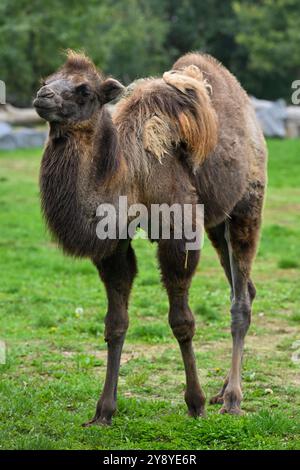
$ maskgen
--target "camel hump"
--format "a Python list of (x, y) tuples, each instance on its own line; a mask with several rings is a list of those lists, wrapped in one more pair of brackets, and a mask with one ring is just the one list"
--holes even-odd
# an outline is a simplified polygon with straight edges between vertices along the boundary
[(177, 155), (176, 148), (183, 148), (185, 156), (193, 170), (197, 169), (217, 145), (218, 131), (217, 117), (210, 98), (211, 88), (204, 78), (198, 67), (191, 65), (182, 70), (166, 72), (162, 78), (150, 78), (139, 80), (128, 93), (123, 95), (116, 107), (113, 120), (117, 127), (122, 148), (131, 162), (135, 153), (136, 143), (141, 137), (144, 150), (162, 163), (165, 155)]
[(212, 87), (204, 77), (200, 69), (195, 65), (190, 65), (178, 70), (171, 70), (163, 74), (163, 79), (165, 83), (172, 87), (180, 93), (185, 94), (190, 101), (192, 105), (182, 110), (178, 116), (178, 128), (180, 140), (185, 143), (192, 162), (195, 168), (201, 164), (217, 145), (218, 129), (218, 122), (217, 115), (212, 105), (210, 96), (214, 93)]

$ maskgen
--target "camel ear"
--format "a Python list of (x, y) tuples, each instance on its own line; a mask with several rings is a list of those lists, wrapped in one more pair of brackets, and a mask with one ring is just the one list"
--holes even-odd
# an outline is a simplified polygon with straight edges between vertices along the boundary
[(125, 88), (120, 82), (114, 79), (110, 78), (108, 79), (107, 79), (100, 85), (99, 90), (99, 98), (101, 103), (104, 104), (114, 100), (115, 99), (120, 96)]

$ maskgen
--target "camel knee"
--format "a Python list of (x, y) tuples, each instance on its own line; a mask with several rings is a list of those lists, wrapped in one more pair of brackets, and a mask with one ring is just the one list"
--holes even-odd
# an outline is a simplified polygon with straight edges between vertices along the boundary
[(231, 330), (232, 336), (237, 336), (244, 337), (247, 332), (251, 322), (251, 306), (249, 302), (243, 302), (237, 301), (232, 305), (231, 310)]
[(109, 342), (114, 341), (119, 339), (122, 340), (126, 334), (128, 328), (129, 322), (127, 313), (121, 316), (119, 311), (117, 315), (112, 315), (108, 313), (105, 320), (105, 341), (109, 343)]
[(191, 313), (187, 316), (183, 316), (179, 318), (174, 319), (170, 314), (170, 317), (169, 322), (175, 337), (178, 341), (180, 343), (184, 343), (184, 342), (192, 340), (193, 337), (195, 333), (195, 322), (193, 317)]

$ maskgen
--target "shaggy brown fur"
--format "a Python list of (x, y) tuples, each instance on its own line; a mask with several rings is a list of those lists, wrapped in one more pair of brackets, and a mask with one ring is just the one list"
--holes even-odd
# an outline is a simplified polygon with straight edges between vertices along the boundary
[[(132, 94), (120, 101), (114, 117), (114, 121), (118, 130), (119, 139), (124, 145), (124, 153), (134, 175), (141, 170), (139, 165), (143, 165), (143, 177), (147, 176), (153, 163), (153, 155), (161, 161), (162, 157), (172, 156), (175, 150), (183, 146), (192, 169), (196, 169), (205, 159), (217, 144), (217, 116), (211, 104), (207, 85), (199, 72), (197, 81), (191, 74), (195, 74), (193, 67), (186, 67), (184, 74), (164, 73), (164, 79), (151, 79), (140, 81), (133, 90)], [(182, 80), (179, 88), (178, 79)]]
[[(251, 306), (256, 291), (249, 275), (257, 244), (264, 195), (266, 150), (263, 138), (247, 95), (233, 76), (211, 57), (198, 54), (188, 54), (177, 61), (171, 71), (164, 74), (163, 78), (141, 80), (118, 104), (113, 121), (103, 105), (122, 91), (122, 86), (113, 79), (104, 79), (86, 57), (71, 52), (64, 67), (47, 79), (37, 96), (35, 105), (40, 115), (50, 122), (50, 132), (41, 167), (41, 191), (43, 211), (49, 227), (65, 251), (77, 256), (89, 256), (95, 264), (106, 287), (108, 299), (105, 336), (108, 346), (107, 376), (94, 419), (87, 424), (109, 423), (116, 408), (116, 394), (121, 352), (128, 324), (128, 300), (136, 269), (134, 254), (129, 240), (99, 240), (96, 236), (96, 209), (101, 202), (116, 204), (119, 195), (127, 195), (129, 204), (137, 202), (146, 204), (201, 203), (205, 205), (205, 224), (209, 236), (218, 253), (231, 287), (233, 352), (231, 369), (220, 393), (211, 400), (215, 403), (224, 403), (221, 412), (240, 413), (241, 392), (240, 373), (244, 338), (250, 323)], [(169, 321), (180, 346), (185, 367), (187, 386), (185, 397), (190, 415), (195, 416), (203, 415), (205, 398), (199, 383), (192, 343), (195, 325), (193, 316), (188, 304), (188, 290), (199, 259), (199, 251), (191, 251), (186, 257), (185, 240), (176, 239), (158, 241), (158, 255), (164, 284), (170, 300)]]

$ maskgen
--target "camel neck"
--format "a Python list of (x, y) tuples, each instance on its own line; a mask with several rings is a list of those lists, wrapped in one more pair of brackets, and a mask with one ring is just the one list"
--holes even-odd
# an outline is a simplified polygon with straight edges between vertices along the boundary
[(97, 133), (93, 127), (83, 126), (58, 132), (55, 128), (50, 130), (49, 140), (43, 156), (40, 175), (40, 184), (42, 209), (49, 228), (65, 251), (76, 256), (89, 256), (96, 252), (104, 254), (110, 251), (111, 240), (99, 240), (96, 235), (96, 228), (98, 221), (96, 214), (97, 207), (103, 202), (114, 203), (115, 197), (119, 195), (112, 189), (121, 169), (121, 165), (117, 151), (118, 143), (115, 141), (111, 121), (105, 120), (104, 124), (97, 128)]

